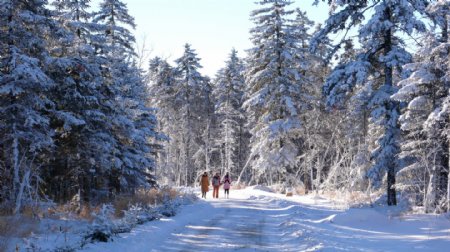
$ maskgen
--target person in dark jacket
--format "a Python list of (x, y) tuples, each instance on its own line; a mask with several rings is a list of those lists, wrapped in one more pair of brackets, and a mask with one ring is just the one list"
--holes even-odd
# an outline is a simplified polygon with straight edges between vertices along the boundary
[(220, 175), (217, 172), (212, 179), (213, 193), (213, 198), (218, 198), (219, 196), (219, 190), (221, 183)]

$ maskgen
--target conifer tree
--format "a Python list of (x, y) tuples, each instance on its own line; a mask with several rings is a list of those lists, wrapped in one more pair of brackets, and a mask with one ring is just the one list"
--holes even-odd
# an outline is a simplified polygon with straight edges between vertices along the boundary
[(158, 131), (166, 135), (166, 139), (162, 143), (162, 149), (158, 152), (157, 173), (158, 177), (165, 183), (169, 181), (176, 181), (176, 172), (179, 164), (177, 161), (177, 156), (179, 144), (178, 133), (180, 133), (178, 122), (180, 121), (180, 116), (175, 98), (176, 92), (176, 82), (174, 68), (165, 60), (158, 57), (150, 59), (149, 68), (149, 91), (152, 95), (150, 101), (151, 106), (157, 108), (156, 115), (158, 119)]
[(154, 132), (156, 122), (152, 111), (147, 107), (148, 93), (145, 87), (144, 77), (134, 62), (133, 58), (136, 54), (133, 47), (135, 39), (130, 30), (135, 28), (134, 18), (129, 15), (126, 5), (121, 0), (105, 0), (100, 3), (100, 10), (94, 14), (93, 22), (97, 24), (97, 29), (104, 38), (105, 44), (94, 43), (97, 53), (105, 59), (102, 68), (102, 75), (104, 79), (102, 90), (106, 100), (102, 104), (103, 111), (108, 119), (108, 127), (105, 131), (109, 148), (107, 152), (111, 160), (105, 173), (110, 175), (111, 181), (109, 181), (115, 192), (132, 191), (138, 187), (154, 183), (153, 179), (148, 172), (154, 169), (154, 163), (151, 156), (154, 152), (150, 139), (159, 139), (158, 133)]
[(240, 171), (242, 160), (243, 145), (245, 140), (244, 133), (245, 116), (242, 107), (245, 84), (245, 80), (243, 74), (244, 67), (242, 62), (237, 55), (237, 51), (233, 49), (231, 52), (224, 68), (220, 69), (216, 77), (213, 93), (216, 101), (215, 112), (217, 115), (217, 122), (220, 126), (220, 137), (216, 138), (223, 157), (223, 164), (224, 170), (233, 174), (238, 174)]
[[(444, 1), (436, 1), (428, 6), (427, 13), (436, 26), (437, 30), (429, 34), (422, 42), (425, 46), (420, 49), (416, 57), (416, 62), (406, 65), (406, 69), (412, 72), (410, 76), (399, 83), (401, 89), (392, 98), (409, 103), (400, 118), (401, 127), (405, 135), (405, 139), (402, 148), (401, 156), (409, 161), (408, 165), (401, 171), (402, 184), (407, 192), (424, 195), (423, 201), (426, 212), (439, 212), (448, 210), (448, 197), (449, 149), (448, 142), (445, 136), (446, 125), (448, 125), (448, 113), (446, 109), (445, 101), (448, 97), (449, 85), (448, 81), (450, 45), (448, 38), (449, 3)], [(421, 179), (428, 177), (428, 181)], [(419, 179), (422, 183), (416, 183)]]
[(252, 169), (256, 172), (254, 177), (258, 182), (271, 184), (279, 178), (285, 177), (287, 172), (294, 166), (299, 150), (295, 142), (300, 137), (302, 124), (299, 117), (304, 101), (302, 95), (302, 77), (298, 71), (296, 62), (294, 57), (298, 50), (297, 42), (292, 31), (288, 17), (294, 12), (287, 9), (291, 2), (283, 0), (268, 0), (259, 2), (262, 7), (252, 12), (251, 16), (256, 26), (251, 29), (253, 48), (249, 50), (249, 56), (247, 60), (247, 69), (245, 75), (248, 88), (247, 98), (244, 104), (252, 127), (251, 152), (250, 156)]
[[(176, 60), (175, 76), (176, 80), (175, 93), (175, 100), (180, 114), (181, 134), (179, 139), (180, 143), (180, 158), (181, 166), (179, 171), (184, 177), (179, 177), (178, 182), (187, 185), (194, 182), (196, 170), (202, 167), (208, 166), (209, 162), (208, 157), (210, 150), (203, 147), (209, 137), (207, 126), (210, 120), (212, 103), (210, 102), (211, 88), (208, 79), (202, 76), (198, 71), (202, 67), (196, 53), (189, 44), (185, 44), (185, 49), (183, 55)], [(194, 167), (194, 159), (197, 159), (197, 168)]]
[[(352, 61), (338, 66), (331, 74), (326, 83), (324, 90), (328, 97), (328, 106), (338, 106), (344, 102), (348, 95), (355, 87), (370, 84), (375, 88), (373, 96), (368, 106), (371, 110), (371, 119), (372, 125), (371, 136), (378, 136), (377, 145), (372, 152), (371, 157), (373, 164), (367, 175), (376, 187), (381, 184), (383, 176), (387, 173), (387, 205), (396, 205), (395, 179), (399, 164), (397, 158), (399, 151), (399, 141), (400, 131), (397, 122), (399, 114), (399, 104), (389, 97), (396, 92), (395, 80), (396, 74), (401, 70), (403, 65), (411, 61), (412, 57), (405, 49), (405, 44), (399, 33), (410, 35), (417, 31), (421, 32), (425, 30), (425, 26), (415, 13), (423, 13), (425, 8), (425, 1), (407, 0), (390, 1), (386, 0), (378, 1), (351, 1), (330, 1), (333, 12), (320, 32), (315, 35), (312, 42), (313, 51), (319, 43), (331, 33), (335, 33), (342, 30), (348, 31), (355, 27), (359, 27), (359, 42), (363, 48)], [(365, 23), (364, 21), (367, 10), (373, 10)], [(338, 51), (339, 44), (334, 51)], [(342, 42), (348, 39), (344, 37)]]
[(46, 155), (50, 152), (53, 145), (52, 137), (54, 132), (50, 129), (50, 116), (53, 112), (54, 104), (49, 97), (50, 90), (54, 87), (54, 83), (47, 73), (47, 62), (51, 60), (47, 47), (47, 41), (58, 34), (58, 27), (51, 18), (50, 12), (46, 7), (47, 1), (39, 0), (28, 1), (22, 0), (8, 0), (0, 2), (0, 65), (0, 108), (1, 162), (5, 168), (0, 176), (5, 189), (1, 193), (4, 200), (12, 204), (15, 213), (19, 213), (23, 202), (38, 197), (38, 187), (42, 166), (46, 164)]

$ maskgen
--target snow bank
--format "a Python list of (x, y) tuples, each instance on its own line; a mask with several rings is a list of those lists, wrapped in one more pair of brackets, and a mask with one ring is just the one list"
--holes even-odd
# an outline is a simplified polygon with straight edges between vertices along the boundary
[(114, 218), (114, 208), (108, 204), (103, 205), (99, 213), (93, 215), (94, 219), (92, 223), (74, 219), (59, 220), (43, 219), (40, 222), (39, 232), (34, 234), (17, 244), (21, 252), (24, 249), (34, 251), (74, 251), (82, 248), (91, 243), (113, 241), (118, 234), (130, 232), (139, 225), (152, 221), (162, 219), (176, 215), (181, 206), (191, 204), (198, 199), (194, 194), (183, 193), (172, 199), (167, 199), (160, 205), (136, 205), (130, 206), (128, 210), (124, 211), (124, 217), (119, 219)]
[(392, 219), (388, 216), (382, 214), (374, 209), (370, 208), (360, 208), (356, 209), (349, 209), (341, 214), (335, 215), (332, 221), (333, 223), (345, 226), (360, 226), (365, 223), (365, 226), (369, 226), (373, 227), (374, 225), (379, 226), (384, 226), (388, 225), (392, 223)]
[(258, 190), (271, 193), (274, 193), (274, 190), (266, 186), (262, 185), (257, 185), (249, 187), (249, 189)]

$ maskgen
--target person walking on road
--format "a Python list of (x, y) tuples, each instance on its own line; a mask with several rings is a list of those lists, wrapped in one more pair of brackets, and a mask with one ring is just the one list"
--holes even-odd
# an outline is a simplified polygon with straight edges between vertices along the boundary
[(221, 184), (220, 177), (218, 173), (216, 173), (213, 178), (212, 180), (213, 192), (213, 198), (218, 198), (219, 196), (219, 188)]
[(209, 180), (207, 172), (204, 172), (202, 176), (201, 175), (201, 180), (200, 182), (202, 194), (202, 198), (205, 198), (206, 200), (206, 194), (209, 190)]
[(231, 184), (231, 180), (228, 172), (227, 172), (223, 179), (222, 183), (223, 185), (224, 190), (224, 194), (226, 198), (229, 198), (229, 192)]

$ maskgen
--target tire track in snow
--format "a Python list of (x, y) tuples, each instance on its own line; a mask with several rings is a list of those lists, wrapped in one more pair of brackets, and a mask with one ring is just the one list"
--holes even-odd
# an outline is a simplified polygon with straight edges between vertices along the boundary
[(183, 230), (177, 230), (177, 233), (172, 235), (170, 244), (165, 244), (164, 251), (208, 251), (212, 249), (218, 251), (274, 251), (275, 246), (271, 241), (271, 236), (275, 235), (273, 229), (278, 227), (273, 224), (269, 227), (266, 219), (269, 212), (274, 206), (265, 202), (250, 200), (218, 200), (210, 202), (215, 212), (210, 218), (206, 218), (202, 223), (198, 223), (194, 225), (186, 225)]

